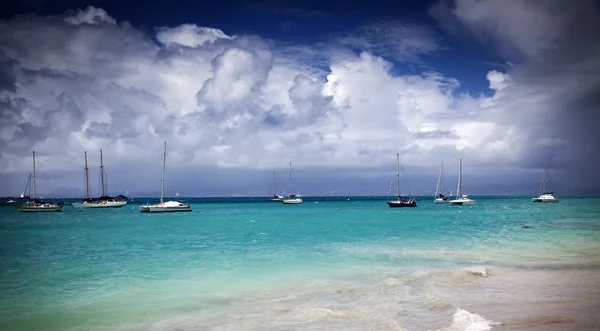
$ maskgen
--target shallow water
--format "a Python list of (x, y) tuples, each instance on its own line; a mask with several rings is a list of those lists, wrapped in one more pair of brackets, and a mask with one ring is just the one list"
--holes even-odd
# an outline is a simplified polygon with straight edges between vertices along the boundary
[(600, 198), (562, 198), (559, 204), (533, 204), (529, 198), (481, 198), (475, 206), (434, 205), (430, 200), (421, 200), (417, 209), (390, 209), (383, 200), (346, 199), (310, 201), (298, 206), (258, 202), (209, 202), (192, 199), (192, 213), (141, 214), (133, 203), (121, 209), (77, 211), (66, 205), (62, 213), (33, 214), (21, 213), (13, 207), (0, 207), (0, 330), (422, 330), (591, 330), (600, 328), (600, 292)]

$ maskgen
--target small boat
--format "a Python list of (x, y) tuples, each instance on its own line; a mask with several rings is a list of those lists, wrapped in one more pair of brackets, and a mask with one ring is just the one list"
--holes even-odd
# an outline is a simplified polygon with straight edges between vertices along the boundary
[(303, 201), (299, 195), (294, 194), (290, 194), (289, 196), (281, 201), (285, 204), (301, 204)]
[(160, 203), (152, 205), (147, 204), (139, 207), (140, 212), (147, 212), (151, 213), (162, 212), (191, 212), (192, 210), (189, 203), (187, 203), (176, 201), (164, 201), (164, 182), (165, 178), (166, 156), (166, 142), (164, 142), (163, 167), (162, 171), (161, 186), (161, 192)]
[(270, 191), (269, 196), (270, 196), (272, 192), (272, 197), (266, 201), (270, 202), (282, 202), (284, 199), (285, 198), (281, 195), (277, 195), (276, 192), (276, 187), (275, 182), (276, 184), (276, 174), (274, 169), (273, 173), (272, 186), (270, 189), (271, 193)]
[(544, 167), (544, 172), (540, 186), (539, 195), (540, 193), (539, 197), (536, 197), (532, 198), (532, 202), (559, 202), (559, 200), (554, 194), (554, 192), (548, 192), (546, 191), (549, 183), (547, 177), (547, 168), (546, 161)]
[(462, 194), (462, 157), (460, 160), (459, 173), (458, 186), (457, 190), (456, 199), (448, 201), (450, 205), (472, 205), (476, 204), (476, 200), (470, 199), (467, 194)]
[(11, 198), (12, 199), (7, 200), (7, 203), (10, 204), (17, 202)]
[(282, 200), (283, 204), (301, 204), (303, 201), (299, 194), (291, 194), (292, 181), (291, 170), (292, 170), (291, 165), (291, 161), (289, 164), (289, 171), (288, 190), (288, 197)]
[(400, 194), (400, 181), (399, 176), (400, 170), (399, 157), (399, 153), (397, 153), (397, 170), (396, 174), (397, 190), (396, 194), (397, 198), (396, 200), (388, 200), (387, 203), (391, 208), (412, 207), (417, 207), (417, 202), (416, 204), (417, 199), (411, 197), (407, 198), (402, 198)]
[(445, 196), (441, 193), (443, 185), (442, 186), (443, 178), (443, 161), (441, 165), (441, 166), (435, 194), (434, 200), (434, 204), (444, 204), (448, 203), (449, 199), (449, 197)]
[(33, 199), (23, 204), (17, 206), (18, 209), (23, 212), (58, 212), (62, 210), (62, 206), (57, 203), (44, 203), (36, 199), (36, 164), (35, 151), (33, 151), (33, 174), (32, 179), (33, 195)]
[(79, 209), (88, 208), (119, 208), (126, 205), (128, 198), (123, 195), (119, 195), (116, 197), (107, 196), (107, 186), (103, 162), (102, 150), (100, 148), (100, 169), (101, 191), (101, 196), (97, 198), (89, 198), (89, 179), (88, 175), (87, 152), (84, 152), (84, 160), (85, 198), (82, 202), (73, 202), (71, 205), (75, 208)]

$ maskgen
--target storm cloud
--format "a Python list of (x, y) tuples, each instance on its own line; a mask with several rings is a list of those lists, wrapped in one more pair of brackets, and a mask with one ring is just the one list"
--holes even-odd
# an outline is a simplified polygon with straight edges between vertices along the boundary
[[(452, 174), (462, 156), (472, 192), (523, 192), (539, 179), (544, 161), (550, 165), (558, 186), (571, 193), (591, 192), (600, 187), (598, 133), (600, 98), (600, 13), (596, 2), (458, 0), (436, 2), (429, 11), (439, 24), (438, 28), (397, 20), (370, 24), (318, 44), (291, 44), (247, 34), (229, 35), (215, 27), (204, 27), (188, 22), (148, 31), (117, 20), (99, 7), (76, 8), (60, 16), (18, 15), (0, 23), (0, 176), (4, 184), (0, 194), (19, 194), (29, 172), (31, 150), (35, 150), (49, 179), (41, 191), (79, 192), (82, 182), (83, 151), (94, 154), (102, 147), (114, 189), (153, 193), (159, 185), (162, 141), (168, 141), (168, 187), (185, 194), (258, 194), (267, 190), (272, 168), (284, 170), (290, 160), (299, 175), (298, 189), (311, 194), (358, 194), (387, 193), (388, 177), (394, 173), (395, 152), (401, 153), (402, 163), (414, 189), (423, 193), (433, 189), (441, 160)], [(444, 35), (475, 40), (492, 49), (506, 62), (504, 69), (490, 69), (486, 76), (489, 93), (479, 95), (461, 89), (461, 81), (426, 67), (426, 55), (445, 53)], [(403, 70), (406, 63), (418, 63), (422, 72)], [(360, 190), (341, 183), (354, 182)]]

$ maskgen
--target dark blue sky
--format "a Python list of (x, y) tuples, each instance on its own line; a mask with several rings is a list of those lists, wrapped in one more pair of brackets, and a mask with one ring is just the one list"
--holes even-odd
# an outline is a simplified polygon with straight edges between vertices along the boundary
[(489, 70), (496, 69), (503, 64), (495, 49), (489, 49), (466, 35), (451, 34), (441, 28), (436, 20), (430, 15), (429, 10), (434, 1), (420, 0), (390, 1), (381, 0), (367, 1), (343, 1), (339, 0), (313, 1), (268, 0), (262, 1), (237, 1), (233, 0), (211, 1), (153, 1), (140, 5), (123, 1), (111, 0), (86, 1), (74, 0), (36, 0), (12, 1), (4, 6), (0, 17), (6, 19), (18, 14), (35, 13), (43, 16), (52, 15), (59, 15), (76, 8), (84, 8), (90, 5), (104, 9), (119, 22), (127, 21), (137, 28), (151, 32), (157, 27), (172, 27), (187, 23), (208, 27), (217, 28), (230, 35), (253, 34), (280, 42), (310, 44), (321, 42), (325, 43), (333, 37), (350, 33), (363, 25), (383, 20), (398, 20), (424, 25), (432, 29), (437, 35), (441, 49), (431, 54), (423, 55), (423, 64), (397, 62), (391, 59), (395, 66), (394, 71), (399, 74), (408, 73), (418, 74), (426, 70), (437, 71), (449, 77), (454, 77), (462, 83), (457, 92), (468, 92), (475, 96), (481, 93), (490, 94), (485, 76)]

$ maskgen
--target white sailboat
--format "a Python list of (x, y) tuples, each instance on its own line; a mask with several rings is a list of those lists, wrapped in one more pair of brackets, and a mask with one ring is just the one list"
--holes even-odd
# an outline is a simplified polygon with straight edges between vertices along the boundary
[(434, 198), (434, 204), (444, 204), (448, 203), (449, 199), (446, 195), (445, 197), (441, 192), (443, 187), (443, 161), (441, 165), (438, 181)]
[(559, 199), (555, 196), (553, 192), (546, 192), (547, 186), (549, 186), (548, 184), (547, 173), (547, 165), (545, 161), (544, 168), (544, 172), (540, 186), (540, 188), (539, 192), (540, 196), (536, 198), (532, 198), (532, 202), (559, 202)]
[(164, 201), (164, 184), (166, 161), (166, 142), (164, 142), (163, 167), (162, 171), (161, 186), (161, 195), (159, 204), (140, 206), (140, 212), (151, 212), (149, 213), (158, 212), (191, 212), (192, 210), (189, 203), (187, 203), (176, 201)]
[(106, 195), (106, 188), (107, 186), (105, 178), (102, 151), (100, 149), (100, 167), (101, 189), (101, 196), (98, 198), (89, 198), (89, 182), (87, 158), (87, 152), (84, 152), (85, 192), (85, 199), (80, 202), (76, 202), (72, 203), (72, 206), (79, 209), (84, 208), (119, 208), (125, 206), (128, 199), (126, 196), (120, 195), (116, 197), (111, 197)]
[(291, 190), (292, 184), (291, 186), (292, 181), (291, 170), (291, 161), (289, 164), (289, 171), (288, 190), (288, 197), (282, 200), (283, 204), (300, 204), (304, 201), (300, 198), (299, 194), (290, 194)]
[(36, 166), (35, 151), (33, 151), (33, 175), (32, 179), (33, 193), (33, 199), (21, 205), (17, 206), (21, 212), (57, 212), (62, 210), (62, 206), (57, 203), (43, 203), (36, 199)]
[[(282, 202), (284, 199), (285, 198), (281, 195), (277, 195), (276, 192), (276, 184), (275, 186), (276, 180), (276, 173), (274, 169), (273, 174), (272, 185), (271, 189), (272, 197), (266, 201), (271, 202)], [(271, 196), (271, 194), (268, 195)]]
[(462, 194), (462, 159), (461, 157), (460, 162), (459, 175), (457, 192), (456, 197), (456, 199), (448, 201), (450, 205), (474, 205), (476, 202), (476, 200), (470, 199), (467, 194)]
[[(395, 200), (386, 201), (390, 208), (412, 207), (417, 207), (416, 200), (416, 199), (410, 197), (407, 199), (402, 199), (400, 193), (400, 181), (399, 176), (400, 170), (399, 157), (399, 153), (397, 153), (397, 170), (396, 175), (397, 187), (397, 191), (396, 193), (397, 199)], [(390, 189), (391, 191), (391, 186)]]

